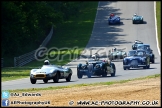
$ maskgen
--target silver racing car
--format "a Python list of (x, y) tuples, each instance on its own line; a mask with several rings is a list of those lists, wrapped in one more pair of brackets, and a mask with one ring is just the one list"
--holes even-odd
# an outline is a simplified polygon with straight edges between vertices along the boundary
[(59, 80), (60, 79), (66, 79), (66, 80), (68, 83), (71, 79), (72, 74), (72, 70), (70, 68), (66, 67), (59, 66), (55, 65), (44, 65), (39, 69), (32, 69), (30, 72), (30, 80), (32, 84), (35, 84), (37, 80), (43, 80), (44, 84), (45, 83), (49, 82), (47, 81), (53, 79), (53, 80), (56, 84)]

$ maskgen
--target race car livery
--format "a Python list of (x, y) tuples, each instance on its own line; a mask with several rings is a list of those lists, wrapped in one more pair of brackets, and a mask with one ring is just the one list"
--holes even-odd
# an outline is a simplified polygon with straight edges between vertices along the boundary
[(32, 69), (30, 72), (30, 80), (32, 84), (35, 84), (37, 80), (43, 80), (44, 84), (45, 83), (49, 82), (47, 81), (53, 79), (54, 82), (57, 83), (58, 83), (59, 79), (66, 79), (66, 80), (68, 83), (71, 79), (72, 73), (73, 73), (71, 69), (67, 67), (64, 67), (56, 65), (44, 65), (39, 69)]

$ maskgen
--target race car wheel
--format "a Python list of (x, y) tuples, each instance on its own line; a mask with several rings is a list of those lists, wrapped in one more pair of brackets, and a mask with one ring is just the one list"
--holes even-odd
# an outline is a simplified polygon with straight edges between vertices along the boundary
[(152, 61), (150, 62), (155, 63), (155, 60), (153, 55), (152, 60)]
[(67, 82), (70, 82), (71, 78), (71, 74), (70, 73), (66, 79)]
[(47, 79), (43, 79), (44, 84), (45, 83), (48, 83), (48, 80)]
[(143, 18), (141, 21), (141, 24), (143, 24)]
[(111, 73), (112, 78), (114, 75), (115, 77), (116, 72), (116, 68), (114, 63), (113, 65), (112, 63), (113, 73)]
[(143, 69), (147, 69), (147, 66), (143, 66)]
[(107, 75), (106, 69), (104, 69), (102, 76), (102, 77), (106, 77)]
[(54, 76), (53, 81), (56, 83), (58, 83), (59, 79), (59, 74), (58, 73)]
[(36, 81), (38, 80), (30, 78), (30, 80), (32, 84), (36, 84)]
[(129, 71), (130, 67), (123, 67), (124, 70), (128, 69)]
[(126, 67), (123, 67), (124, 70), (126, 70)]
[(81, 79), (83, 75), (79, 72), (79, 69), (77, 72), (77, 76), (80, 80)]
[(148, 70), (150, 67), (150, 63), (147, 67)]

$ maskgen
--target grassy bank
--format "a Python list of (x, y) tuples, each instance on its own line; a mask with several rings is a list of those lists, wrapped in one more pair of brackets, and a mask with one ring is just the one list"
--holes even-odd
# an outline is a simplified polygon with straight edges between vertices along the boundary
[(162, 75), (158, 74), (154, 74), (156, 75), (151, 75), (146, 77), (142, 77), (133, 79), (124, 80), (118, 81), (104, 82), (97, 83), (85, 84), (78, 84), (66, 86), (58, 86), (54, 87), (56, 86), (52, 87), (44, 88), (39, 88), (25, 89), (10, 90), (8, 91), (12, 92), (26, 92), (24, 91), (28, 92), (26, 91), (30, 92), (29, 91), (31, 92), (43, 90), (53, 90), (67, 88), (77, 87), (90, 86), (106, 85), (120, 84), (125, 83), (131, 81), (140, 80), (154, 78), (158, 78)]
[[(80, 13), (77, 17), (73, 18), (71, 18), (62, 25), (61, 26), (54, 30), (54, 34), (48, 45), (47, 44), (47, 49), (52, 48), (56, 48), (59, 50), (62, 48), (65, 48), (60, 51), (54, 51), (44, 55), (49, 56), (50, 56), (49, 61), (50, 59), (51, 64), (63, 65), (69, 62), (77, 57), (86, 45), (91, 35), (96, 14), (98, 3), (97, 1), (94, 2), (84, 2), (85, 4), (83, 5), (85, 6), (80, 9)], [(11, 80), (20, 78), (29, 77), (29, 75), (30, 69), (42, 66), (44, 60), (40, 60), (42, 61), (34, 61), (20, 68), (2, 68), (2, 81)], [(58, 59), (55, 58), (61, 58), (60, 54), (64, 55), (62, 54), (66, 55), (64, 57), (62, 56), (63, 59), (56, 60)], [(54, 55), (55, 55), (55, 57), (51, 57)]]
[(156, 12), (157, 26), (158, 37), (160, 52), (161, 50), (161, 1), (156, 1)]

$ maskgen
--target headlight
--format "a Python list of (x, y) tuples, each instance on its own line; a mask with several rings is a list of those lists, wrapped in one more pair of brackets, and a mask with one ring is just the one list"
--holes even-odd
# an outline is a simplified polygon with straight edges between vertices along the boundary
[(100, 65), (96, 65), (96, 68), (100, 68)]
[(37, 70), (33, 69), (29, 72), (32, 73), (33, 73)]
[(145, 58), (141, 58), (142, 62), (146, 62), (146, 59)]
[(123, 58), (125, 59), (123, 59), (126, 64), (127, 60), (128, 59)]

